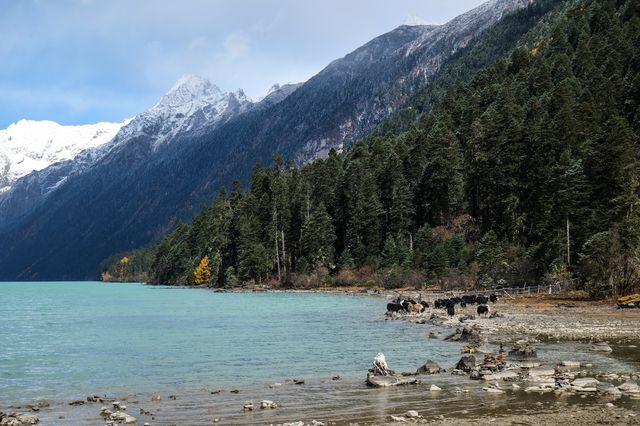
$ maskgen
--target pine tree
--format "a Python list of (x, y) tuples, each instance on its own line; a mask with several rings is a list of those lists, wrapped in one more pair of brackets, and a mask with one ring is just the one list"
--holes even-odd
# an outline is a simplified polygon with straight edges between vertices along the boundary
[(336, 239), (335, 232), (331, 219), (326, 210), (324, 203), (320, 202), (314, 209), (303, 225), (301, 235), (302, 256), (307, 259), (313, 270), (319, 266), (332, 267), (334, 260), (334, 249), (333, 245)]
[(437, 122), (429, 133), (426, 140), (428, 152), (428, 156), (422, 172), (416, 196), (421, 223), (442, 224), (447, 223), (463, 208), (464, 186), (462, 172), (462, 156), (459, 144), (454, 134), (449, 130), (444, 122)]

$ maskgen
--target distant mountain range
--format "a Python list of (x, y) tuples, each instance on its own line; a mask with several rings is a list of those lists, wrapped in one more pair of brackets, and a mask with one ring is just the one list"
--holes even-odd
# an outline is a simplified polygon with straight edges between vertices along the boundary
[(332, 148), (340, 151), (357, 139), (366, 135), (405, 104), (407, 99), (429, 84), (447, 59), (471, 43), (505, 15), (529, 4), (531, 0), (492, 0), (444, 25), (404, 25), (371, 41), (343, 58), (336, 60), (304, 84), (277, 86), (263, 99), (254, 103), (241, 92), (225, 93), (209, 82), (196, 76), (184, 77), (153, 107), (141, 113), (121, 128), (113, 139), (97, 147), (85, 149), (50, 166), (21, 177), (0, 195), (0, 279), (78, 279), (95, 277), (99, 262), (110, 255), (158, 240), (179, 222), (188, 220), (215, 197), (219, 187), (229, 185), (234, 178), (246, 181), (256, 163), (269, 163), (275, 152), (299, 165), (327, 155)]
[(83, 150), (97, 147), (111, 140), (128, 121), (120, 123), (99, 123), (90, 125), (70, 126), (64, 126), (51, 121), (20, 120), (19, 122), (12, 124), (5, 130), (0, 130), (0, 193), (8, 191), (17, 180), (34, 171), (45, 169), (55, 163), (73, 159)]

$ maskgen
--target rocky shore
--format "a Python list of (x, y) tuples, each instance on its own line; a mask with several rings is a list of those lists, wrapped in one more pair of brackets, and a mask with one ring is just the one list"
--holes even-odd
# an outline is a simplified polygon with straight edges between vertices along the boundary
[(459, 309), (453, 317), (440, 310), (428, 309), (423, 313), (407, 315), (391, 314), (388, 318), (411, 322), (425, 329), (425, 339), (448, 339), (460, 352), (443, 365), (427, 359), (413, 371), (376, 375), (374, 371), (358, 380), (344, 379), (337, 375), (321, 380), (292, 379), (248, 389), (200, 389), (171, 394), (93, 395), (64, 403), (43, 401), (0, 408), (0, 426), (17, 426), (38, 424), (155, 425), (184, 424), (278, 424), (292, 426), (342, 424), (533, 424), (537, 425), (640, 424), (640, 358), (638, 354), (640, 338), (640, 316), (637, 310), (619, 310), (607, 304), (545, 298), (503, 300), (491, 305), (492, 316), (473, 315), (473, 309)]

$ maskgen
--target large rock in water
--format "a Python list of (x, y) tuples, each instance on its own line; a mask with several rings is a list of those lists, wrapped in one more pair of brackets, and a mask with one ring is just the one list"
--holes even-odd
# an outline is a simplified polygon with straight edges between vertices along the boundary
[(593, 352), (611, 353), (613, 350), (609, 345), (608, 343), (604, 342), (596, 342), (591, 345), (590, 350)]
[(457, 328), (455, 333), (445, 338), (445, 340), (452, 341), (463, 342), (475, 347), (479, 347), (484, 343), (484, 339), (480, 333), (480, 330), (476, 327), (466, 327), (466, 326), (461, 329)]
[(466, 356), (462, 356), (458, 363), (457, 363), (455, 368), (459, 370), (461, 370), (467, 372), (467, 373), (473, 370), (476, 366), (476, 360), (475, 356), (471, 355), (464, 355)]
[(431, 360), (428, 360), (425, 364), (417, 369), (416, 374), (436, 374), (446, 371), (440, 367), (437, 363)]
[(369, 373), (366, 381), (369, 386), (378, 387), (383, 387), (398, 386), (416, 384), (420, 383), (419, 379), (414, 378), (410, 378), (393, 375), (389, 376), (376, 375)]

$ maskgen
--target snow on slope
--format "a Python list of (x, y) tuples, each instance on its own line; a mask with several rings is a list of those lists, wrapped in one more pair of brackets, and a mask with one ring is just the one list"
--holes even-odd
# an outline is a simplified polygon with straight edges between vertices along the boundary
[(253, 102), (240, 89), (235, 92), (222, 92), (218, 87), (202, 77), (191, 75), (185, 75), (178, 80), (171, 89), (161, 98), (157, 104), (135, 117), (130, 124), (124, 127), (118, 136), (119, 140), (128, 139), (140, 135), (146, 135), (154, 138), (154, 147), (172, 139), (175, 135), (207, 126), (219, 125), (248, 110), (253, 106)]
[(34, 171), (41, 170), (55, 163), (72, 159), (79, 153), (88, 148), (94, 148), (109, 142), (128, 121), (120, 123), (110, 123), (104, 122), (88, 125), (66, 126), (50, 121), (21, 120), (0, 131), (0, 192), (7, 191), (16, 180)]

